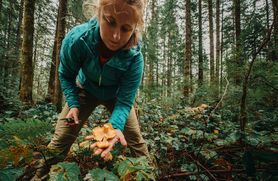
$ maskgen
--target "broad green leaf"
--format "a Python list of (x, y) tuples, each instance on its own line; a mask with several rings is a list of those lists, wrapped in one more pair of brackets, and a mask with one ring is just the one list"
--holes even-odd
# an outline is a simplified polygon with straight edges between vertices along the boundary
[(132, 165), (130, 161), (129, 160), (125, 160), (121, 162), (118, 167), (117, 171), (120, 176), (126, 175), (126, 174), (130, 172), (129, 170), (131, 165)]
[(188, 172), (188, 164), (182, 164), (181, 167), (181, 171), (184, 172)]
[(209, 181), (209, 177), (203, 174), (200, 175), (201, 179), (201, 180), (208, 181)]
[(160, 137), (158, 136), (153, 139), (156, 141), (160, 140)]
[(197, 180), (197, 177), (193, 175), (189, 176), (190, 180)]
[(278, 150), (278, 148), (276, 147), (271, 147), (270, 150), (275, 151), (277, 152)]
[(149, 174), (141, 170), (140, 172), (137, 172), (136, 179), (136, 181), (140, 181), (151, 180), (155, 180), (155, 178), (153, 174)]
[(90, 170), (86, 176), (86, 180), (89, 181), (119, 181), (119, 179), (116, 175), (109, 171), (103, 169), (97, 168), (96, 169)]
[(217, 152), (212, 150), (206, 149), (204, 150), (203, 150), (200, 152), (202, 156), (203, 155), (207, 160), (214, 158), (216, 158), (217, 154)]
[(146, 176), (141, 172), (138, 172), (136, 176), (136, 181), (148, 180)]
[(196, 171), (197, 167), (196, 164), (192, 163), (190, 164), (182, 164), (181, 169), (182, 172), (192, 172)]
[(80, 171), (79, 167), (78, 167), (77, 163), (73, 162), (62, 162), (52, 166), (49, 174), (50, 176), (50, 177), (49, 181), (79, 181), (81, 180)]
[(182, 134), (189, 135), (196, 134), (196, 130), (194, 130), (188, 127), (187, 127), (185, 128), (184, 128), (180, 131)]
[(215, 140), (214, 143), (218, 146), (223, 146), (227, 144), (227, 141), (226, 140), (218, 139), (219, 140)]
[(240, 136), (240, 132), (236, 131), (232, 133), (228, 136), (229, 141), (231, 141), (233, 143), (239, 140), (241, 135)]
[(254, 146), (257, 146), (260, 142), (261, 141), (257, 138), (251, 137), (250, 138), (249, 137), (247, 141), (250, 145)]
[(10, 169), (6, 169), (0, 170), (0, 180), (3, 181), (16, 181), (16, 179), (20, 177), (24, 172), (25, 169), (23, 168), (8, 168)]
[(142, 157), (135, 158), (129, 157), (125, 158), (121, 158), (126, 160), (121, 161), (116, 164), (115, 169), (122, 180), (128, 179), (131, 177), (137, 178), (141, 178), (144, 177), (148, 179), (142, 179), (145, 180), (156, 180), (154, 179), (155, 177), (153, 172), (154, 170), (154, 168), (150, 166), (146, 157), (142, 156)]

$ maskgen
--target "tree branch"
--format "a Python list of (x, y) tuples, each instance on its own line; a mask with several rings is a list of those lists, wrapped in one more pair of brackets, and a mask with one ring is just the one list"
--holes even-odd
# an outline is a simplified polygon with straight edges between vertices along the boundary
[(240, 106), (240, 114), (239, 116), (240, 128), (243, 133), (245, 129), (245, 125), (247, 121), (246, 103), (247, 93), (248, 86), (249, 82), (249, 78), (253, 67), (253, 65), (255, 61), (257, 56), (263, 48), (268, 42), (270, 39), (271, 34), (274, 26), (274, 22), (273, 22), (266, 36), (260, 46), (257, 50), (255, 53), (254, 51), (254, 53), (249, 66), (248, 69), (247, 73), (245, 76), (243, 84), (243, 88)]
[(221, 98), (215, 107), (210, 113), (206, 121), (204, 122), (207, 124), (212, 115), (215, 111), (220, 105), (220, 104), (223, 100), (224, 96), (227, 94), (227, 90), (229, 85), (229, 80), (228, 82), (227, 76), (225, 76), (226, 84), (225, 89), (221, 97)]

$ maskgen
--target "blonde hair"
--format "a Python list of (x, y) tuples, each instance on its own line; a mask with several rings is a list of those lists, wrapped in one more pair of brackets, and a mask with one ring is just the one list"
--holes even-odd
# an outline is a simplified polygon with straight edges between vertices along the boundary
[[(144, 14), (145, 4), (145, 0), (123, 0), (123, 1), (132, 7), (133, 7), (136, 13), (137, 21), (136, 27), (133, 34), (132, 35), (127, 43), (123, 49), (128, 49), (133, 47), (137, 45), (140, 39), (144, 26)], [(113, 3), (115, 3), (116, 0), (114, 0), (114, 2), (112, 0), (84, 0), (83, 5), (82, 7), (84, 16), (88, 19), (95, 17), (99, 17), (100, 10), (105, 6)]]

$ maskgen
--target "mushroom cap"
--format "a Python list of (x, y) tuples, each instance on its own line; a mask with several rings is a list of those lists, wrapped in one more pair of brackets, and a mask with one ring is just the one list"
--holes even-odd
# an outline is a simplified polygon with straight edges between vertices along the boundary
[(206, 104), (202, 104), (198, 107), (204, 108), (204, 109), (208, 108), (208, 105)]
[(116, 135), (116, 130), (113, 128), (111, 123), (106, 123), (108, 124), (104, 124), (103, 129), (104, 127), (105, 136), (107, 139), (111, 139), (115, 137)]
[(113, 128), (111, 123), (106, 123), (108, 124), (104, 124), (103, 127), (96, 127), (92, 130), (92, 134), (93, 134), (95, 140), (97, 141), (101, 141), (105, 138), (106, 139), (111, 139), (115, 137), (116, 136), (116, 132), (114, 128)]
[(96, 141), (102, 141), (104, 137), (103, 128), (101, 127), (95, 127), (92, 131), (93, 136)]
[(101, 149), (106, 148), (110, 146), (109, 142), (105, 139), (106, 140), (100, 141), (102, 142), (97, 142), (96, 145), (98, 148), (103, 148)]

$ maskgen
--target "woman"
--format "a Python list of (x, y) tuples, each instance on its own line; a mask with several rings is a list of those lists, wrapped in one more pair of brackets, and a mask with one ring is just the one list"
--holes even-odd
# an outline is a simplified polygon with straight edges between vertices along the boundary
[[(143, 72), (143, 57), (140, 48), (139, 38), (141, 30), (143, 26), (143, 16), (144, 4), (143, 0), (99, 0), (98, 12), (97, 17), (84, 24), (78, 26), (72, 29), (67, 35), (63, 41), (60, 54), (60, 58), (59, 75), (62, 89), (66, 98), (66, 104), (61, 113), (55, 129), (55, 133), (48, 147), (54, 150), (60, 150), (54, 156), (43, 161), (37, 170), (35, 177), (41, 179), (45, 177), (49, 171), (51, 165), (63, 160), (71, 147), (84, 123), (97, 105), (103, 104), (112, 113), (109, 121), (117, 131), (116, 137), (111, 142), (111, 146), (104, 150), (100, 149), (96, 150), (95, 154), (100, 154), (102, 158), (111, 151), (114, 144), (119, 141), (122, 145), (130, 147), (133, 156), (148, 156), (148, 151), (144, 140), (141, 135), (138, 121), (133, 106), (136, 93), (141, 81)], [(63, 118), (71, 118), (75, 121), (68, 124)]]

